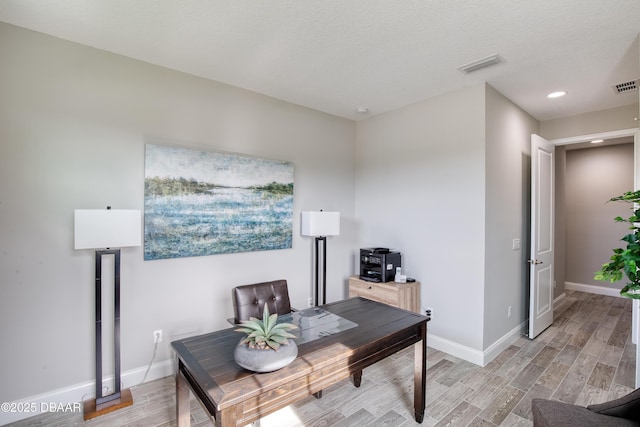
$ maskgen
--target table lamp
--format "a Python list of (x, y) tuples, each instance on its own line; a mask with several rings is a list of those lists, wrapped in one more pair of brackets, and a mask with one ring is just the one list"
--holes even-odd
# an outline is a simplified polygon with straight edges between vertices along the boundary
[[(317, 306), (326, 303), (326, 237), (340, 234), (340, 212), (326, 212), (322, 211), (303, 211), (301, 217), (301, 235), (315, 237), (315, 263), (314, 267), (315, 275), (315, 284), (314, 305)], [(322, 259), (322, 279), (323, 283), (322, 290), (322, 297), (320, 300), (319, 287), (319, 245), (321, 241), (323, 250)]]

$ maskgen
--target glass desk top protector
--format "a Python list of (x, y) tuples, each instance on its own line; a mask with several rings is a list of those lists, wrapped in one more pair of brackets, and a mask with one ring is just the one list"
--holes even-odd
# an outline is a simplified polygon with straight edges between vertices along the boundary
[(300, 311), (296, 311), (289, 314), (278, 316), (278, 323), (284, 322), (291, 323), (298, 327), (290, 332), (297, 337), (295, 340), (296, 344), (300, 344), (318, 339), (325, 336), (329, 336), (358, 326), (357, 324), (321, 308), (317, 307), (312, 307)]

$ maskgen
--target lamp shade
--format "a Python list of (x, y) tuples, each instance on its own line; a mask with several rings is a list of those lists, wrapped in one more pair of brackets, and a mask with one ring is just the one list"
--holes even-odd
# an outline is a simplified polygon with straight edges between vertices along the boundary
[(310, 211), (303, 211), (301, 218), (301, 235), (306, 236), (332, 236), (340, 234), (340, 212)]
[(117, 248), (135, 246), (141, 246), (141, 211), (137, 210), (83, 209), (74, 211), (74, 249)]

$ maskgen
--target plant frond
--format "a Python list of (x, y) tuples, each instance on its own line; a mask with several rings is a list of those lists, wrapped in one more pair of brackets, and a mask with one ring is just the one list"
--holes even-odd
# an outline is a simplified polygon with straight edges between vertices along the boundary
[(279, 349), (280, 345), (280, 344), (274, 341), (270, 340), (266, 341), (266, 343), (269, 347), (276, 351)]

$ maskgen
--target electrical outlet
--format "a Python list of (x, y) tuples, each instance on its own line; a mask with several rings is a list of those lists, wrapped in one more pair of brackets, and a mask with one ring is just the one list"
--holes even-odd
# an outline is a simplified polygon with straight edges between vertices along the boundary
[(512, 306), (508, 306), (508, 308), (507, 312), (508, 318), (511, 318), (512, 312)]
[(154, 343), (157, 343), (162, 342), (162, 338), (163, 334), (162, 335), (162, 330), (155, 330), (153, 333), (153, 334)]
[(308, 307), (312, 307), (313, 305), (313, 299), (314, 298), (310, 297), (308, 299)]
[(431, 319), (433, 318), (433, 309), (431, 307), (427, 307), (425, 310), (425, 315)]

